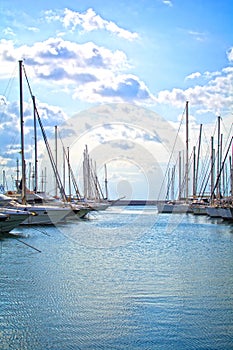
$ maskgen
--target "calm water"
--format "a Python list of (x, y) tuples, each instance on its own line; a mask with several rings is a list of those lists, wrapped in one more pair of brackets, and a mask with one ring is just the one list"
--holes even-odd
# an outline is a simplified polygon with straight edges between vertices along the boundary
[[(0, 240), (0, 349), (46, 350), (87, 349), (161, 349), (166, 350), (209, 349), (233, 350), (233, 226), (190, 215), (157, 215), (154, 208), (149, 207), (144, 210), (138, 207), (124, 208), (114, 207), (93, 217), (89, 221), (74, 222), (56, 227), (26, 228), (16, 230), (21, 234), (18, 238), (5, 237)], [(41, 250), (40, 253), (21, 243), (19, 239)]]

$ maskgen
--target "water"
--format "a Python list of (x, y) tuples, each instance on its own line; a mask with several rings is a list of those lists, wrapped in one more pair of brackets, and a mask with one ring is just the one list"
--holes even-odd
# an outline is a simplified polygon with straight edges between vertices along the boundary
[[(233, 226), (208, 219), (204, 217), (195, 217), (191, 215), (157, 215), (153, 207), (142, 208), (138, 207), (122, 208), (113, 207), (84, 222), (73, 222), (55, 227), (25, 228), (15, 230), (21, 235), (16, 238), (8, 237), (0, 239), (0, 349), (28, 350), (105, 349), (160, 349), (164, 350), (211, 349), (233, 350)], [(21, 243), (18, 239), (41, 250), (41, 253)]]

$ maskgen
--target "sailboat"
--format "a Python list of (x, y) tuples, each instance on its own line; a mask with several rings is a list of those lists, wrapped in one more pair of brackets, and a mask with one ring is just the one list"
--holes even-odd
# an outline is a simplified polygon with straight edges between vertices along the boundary
[[(210, 206), (207, 207), (207, 214), (212, 218), (221, 218), (229, 220), (232, 220), (233, 207), (232, 203), (233, 203), (232, 193), (233, 187), (233, 163), (231, 163), (231, 167), (230, 171), (231, 175), (231, 196), (228, 198), (222, 198), (221, 190), (220, 185), (220, 181), (226, 160), (231, 147), (232, 147), (233, 142), (233, 138), (232, 136), (226, 151), (224, 159), (221, 166), (220, 165), (220, 149), (218, 150), (217, 169), (217, 176), (216, 181), (214, 185), (211, 189), (211, 198), (212, 202)], [(216, 195), (215, 193), (216, 190)]]
[(21, 194), (21, 203), (12, 199), (12, 197), (4, 196), (6, 197), (1, 196), (0, 201), (5, 208), (15, 209), (22, 210), (26, 213), (34, 213), (37, 215), (27, 215), (20, 225), (38, 225), (45, 224), (43, 225), (52, 224), (56, 224), (60, 222), (65, 220), (65, 218), (70, 212), (70, 208), (57, 206), (41, 205), (31, 205), (27, 203), (27, 199), (26, 178), (25, 169), (24, 146), (24, 129), (23, 106), (23, 89), (22, 84), (23, 62), (19, 60), (19, 67), (20, 101), (20, 118), (21, 140), (21, 155), (22, 167)]
[[(186, 105), (185, 109), (186, 113), (186, 154), (185, 175), (185, 183), (186, 191), (185, 189), (186, 196), (185, 200), (183, 200), (179, 198), (179, 200), (165, 201), (161, 201), (157, 203), (157, 208), (159, 213), (188, 213), (192, 212), (192, 210), (188, 199), (189, 181), (189, 152), (188, 145), (189, 147), (188, 122), (188, 101), (186, 101)], [(179, 188), (179, 197), (181, 192)], [(180, 178), (179, 181), (180, 182)], [(180, 183), (179, 184), (180, 187)]]
[[(55, 176), (56, 182), (56, 188), (59, 188), (61, 198), (59, 201), (56, 197), (52, 200), (44, 193), (37, 193), (37, 155), (36, 135), (35, 131), (35, 192), (31, 194), (32, 200), (39, 202), (38, 197), (42, 200), (41, 204), (33, 209), (38, 210), (40, 207), (45, 208), (44, 214), (47, 214), (48, 220), (51, 219), (52, 223), (56, 223), (56, 220), (60, 221), (64, 219), (73, 218), (83, 218), (89, 212), (93, 210), (90, 206), (73, 203), (70, 200), (67, 196), (59, 174), (57, 167), (57, 159), (54, 160), (50, 146), (40, 117), (38, 111), (36, 107), (35, 98), (32, 93), (26, 73), (24, 68), (25, 77), (27, 81), (29, 90), (33, 101), (34, 113), (34, 130), (36, 127), (36, 121), (35, 123), (36, 116), (40, 126), (42, 134), (46, 147), (52, 168)], [(26, 191), (25, 181), (22, 181), (22, 203), (27, 194)], [(23, 130), (23, 117), (22, 96), (22, 92), (21, 93), (20, 97), (21, 103), (21, 130)], [(23, 166), (25, 163), (23, 156), (24, 156), (23, 147), (22, 148), (22, 174), (24, 174), (21, 179), (25, 179), (25, 170)], [(20, 91), (22, 91), (22, 66), (22, 62), (20, 62), (20, 87)], [(21, 131), (21, 143), (23, 146), (23, 136)], [(70, 166), (69, 169), (70, 172)]]

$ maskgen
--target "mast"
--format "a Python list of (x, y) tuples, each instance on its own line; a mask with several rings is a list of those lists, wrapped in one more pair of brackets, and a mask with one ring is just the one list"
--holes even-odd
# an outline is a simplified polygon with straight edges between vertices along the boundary
[(172, 168), (171, 183), (171, 200), (172, 200), (176, 199), (173, 197), (175, 197), (174, 193), (175, 179), (175, 166), (174, 164)]
[(231, 163), (231, 167), (230, 171), (231, 177), (230, 175), (231, 181), (231, 187), (229, 188), (231, 188), (230, 192), (231, 190), (230, 194), (231, 192), (231, 196), (233, 199), (233, 142), (232, 144), (232, 148)]
[(170, 191), (170, 168), (168, 169), (167, 182), (167, 187), (166, 200), (169, 200), (170, 199), (169, 195)]
[(218, 185), (221, 175), (223, 168), (227, 158), (227, 156), (230, 150), (230, 147), (232, 147), (233, 137), (233, 135), (231, 139), (227, 150), (223, 161), (222, 164), (221, 169), (220, 167), (219, 173), (217, 177), (216, 182), (213, 189), (213, 195), (214, 193), (214, 192)]
[(18, 192), (19, 186), (19, 161), (17, 157), (16, 164), (16, 188)]
[(213, 194), (214, 184), (214, 157), (215, 159), (214, 152), (215, 154), (214, 149), (214, 139), (212, 135), (211, 138), (211, 202), (213, 201), (214, 193)]
[(21, 139), (21, 151), (22, 171), (22, 183), (21, 181), (22, 190), (21, 194), (22, 204), (26, 204), (26, 177), (25, 166), (24, 147), (24, 128), (23, 109), (23, 92), (22, 73), (22, 66), (23, 62), (21, 59), (19, 62), (19, 78), (20, 98), (20, 119)]
[[(217, 178), (218, 178), (220, 170), (220, 121), (221, 117), (219, 115), (218, 118), (218, 136), (217, 153)], [(221, 197), (220, 196), (220, 183), (219, 181), (216, 191), (217, 198)]]
[(106, 164), (104, 165), (105, 171), (105, 196), (107, 200), (108, 198), (108, 187), (107, 172), (107, 165)]
[[(229, 180), (228, 182), (228, 177), (226, 178), (227, 190), (227, 195), (228, 195), (233, 198), (232, 185), (233, 187), (233, 168), (232, 157), (233, 156), (229, 155)], [(226, 176), (228, 175), (226, 172)], [(233, 149), (232, 152), (233, 154)]]
[(31, 167), (31, 162), (29, 162), (28, 177), (28, 185), (29, 191), (31, 188), (31, 172), (32, 174)]
[(37, 193), (38, 187), (38, 169), (37, 164), (38, 166), (37, 151), (37, 135), (36, 118), (36, 109), (35, 96), (32, 96), (33, 106), (34, 125), (34, 149), (35, 147), (34, 154), (35, 157), (34, 162), (34, 181), (34, 192)]
[(84, 196), (85, 200), (87, 197), (87, 161), (86, 156), (87, 158), (86, 152), (87, 150), (86, 146), (83, 153), (83, 185), (84, 189), (83, 187)]
[[(57, 170), (58, 161), (57, 150), (57, 124), (55, 127), (55, 166)], [(58, 190), (57, 181), (55, 177), (55, 195), (57, 199), (58, 196)]]
[(181, 191), (182, 182), (181, 180), (182, 176), (182, 164), (181, 151), (179, 151), (179, 193), (178, 197), (179, 201), (181, 198), (182, 189)]
[(200, 154), (201, 141), (202, 137), (202, 124), (200, 124), (199, 140), (198, 147), (197, 159), (196, 166), (196, 173), (194, 181), (195, 181), (195, 187), (197, 193), (198, 181), (198, 174), (199, 170)]
[(5, 170), (3, 170), (3, 175), (2, 173), (3, 179), (3, 188), (5, 192), (6, 189), (6, 177)]
[(189, 128), (188, 124), (189, 120), (188, 109), (188, 101), (186, 101), (186, 172), (185, 176), (186, 180), (186, 202), (188, 201), (188, 197), (189, 181), (189, 175), (188, 177), (189, 169)]
[(196, 196), (196, 148), (194, 145), (193, 150), (193, 198), (197, 197)]
[(67, 147), (67, 155), (68, 171), (68, 180), (69, 196), (69, 201), (71, 201), (71, 176), (70, 172), (71, 174), (70, 167), (70, 158), (69, 151), (69, 147)]
[[(221, 134), (220, 139), (220, 152), (219, 161), (219, 165), (220, 169), (222, 167), (222, 163), (223, 149), (223, 134)], [(222, 193), (222, 188), (224, 191), (224, 187), (222, 187), (222, 180), (224, 176), (224, 171), (222, 171), (222, 176), (219, 177), (219, 194), (221, 199)]]
[(66, 169), (65, 164), (66, 162), (65, 149), (63, 149), (63, 187), (65, 190), (66, 186)]

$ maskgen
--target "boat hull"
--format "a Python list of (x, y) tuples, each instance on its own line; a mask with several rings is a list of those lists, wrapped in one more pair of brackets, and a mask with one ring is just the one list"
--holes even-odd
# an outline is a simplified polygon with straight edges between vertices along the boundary
[(207, 214), (209, 216), (212, 218), (221, 218), (221, 214), (220, 209), (222, 208), (218, 207), (214, 207), (210, 206), (206, 208)]
[(207, 215), (206, 206), (200, 205), (194, 205), (196, 206), (192, 206), (192, 211), (194, 215)]
[(191, 213), (192, 211), (192, 210), (189, 204), (183, 203), (174, 203), (176, 204), (170, 203), (159, 203), (161, 204), (157, 204), (157, 208), (159, 213), (179, 214), (184, 213)]
[(65, 221), (66, 217), (70, 214), (71, 210), (70, 208), (51, 207), (30, 206), (32, 207), (25, 207), (25, 209), (23, 210), (33, 213), (35, 213), (35, 215), (31, 215), (22, 222), (21, 225), (54, 225)]
[(20, 225), (24, 220), (28, 218), (29, 214), (25, 212), (10, 210), (3, 209), (5, 210), (1, 211), (0, 220), (0, 233), (8, 233)]

